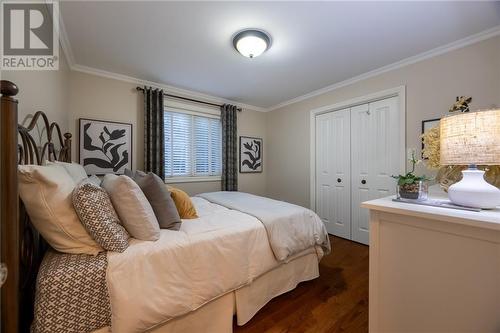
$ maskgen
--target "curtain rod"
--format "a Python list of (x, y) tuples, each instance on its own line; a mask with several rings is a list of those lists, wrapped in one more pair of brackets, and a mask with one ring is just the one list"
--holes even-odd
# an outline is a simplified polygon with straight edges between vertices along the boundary
[[(204, 104), (218, 107), (222, 107), (222, 105), (217, 104), (189, 98), (180, 96), (163, 93), (163, 95), (169, 97), (173, 98), (180, 99), (193, 102), (200, 103)], [(142, 87), (136, 87), (137, 92), (138, 91), (143, 91), (144, 93), (144, 88)], [(242, 110), (242, 108), (238, 107), (236, 111), (241, 112)]]

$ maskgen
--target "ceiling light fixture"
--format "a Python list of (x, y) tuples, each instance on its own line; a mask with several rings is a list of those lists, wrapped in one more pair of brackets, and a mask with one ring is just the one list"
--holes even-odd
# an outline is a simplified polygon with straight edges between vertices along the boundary
[(236, 50), (242, 55), (249, 58), (253, 58), (259, 56), (269, 48), (271, 44), (271, 39), (268, 33), (261, 30), (253, 29), (246, 29), (239, 32), (234, 36), (233, 41), (233, 45)]

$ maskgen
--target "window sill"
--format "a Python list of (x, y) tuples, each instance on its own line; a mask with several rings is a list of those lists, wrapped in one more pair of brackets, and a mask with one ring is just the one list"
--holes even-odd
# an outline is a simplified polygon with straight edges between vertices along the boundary
[(174, 177), (166, 178), (165, 181), (166, 184), (181, 183), (202, 182), (216, 182), (221, 181), (221, 177), (219, 176), (208, 176), (202, 177), (204, 176), (201, 176), (197, 177)]

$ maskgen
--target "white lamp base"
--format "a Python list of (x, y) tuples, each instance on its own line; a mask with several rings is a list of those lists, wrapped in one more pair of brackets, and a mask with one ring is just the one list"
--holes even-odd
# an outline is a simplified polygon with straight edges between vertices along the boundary
[(461, 181), (450, 186), (448, 190), (448, 196), (452, 203), (462, 206), (486, 209), (492, 209), (500, 205), (500, 190), (494, 186), (486, 182), (484, 178), (484, 171), (476, 169), (470, 169), (462, 171), (463, 177)]

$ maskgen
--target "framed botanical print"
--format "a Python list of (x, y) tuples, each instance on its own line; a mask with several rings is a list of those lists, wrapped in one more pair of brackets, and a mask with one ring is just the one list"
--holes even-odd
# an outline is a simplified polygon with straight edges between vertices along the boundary
[(258, 173), (262, 172), (263, 168), (263, 154), (262, 152), (263, 140), (259, 138), (240, 136), (239, 141), (240, 162), (239, 169), (240, 173)]
[(132, 124), (108, 121), (79, 118), (79, 161), (89, 175), (101, 175), (109, 173), (120, 174), (124, 174), (125, 168), (132, 169)]
[[(435, 119), (431, 119), (422, 121), (422, 125), (421, 130), (422, 134), (423, 134), (429, 130), (439, 125), (440, 119), (441, 118), (437, 118)], [(422, 141), (422, 153), (425, 147), (423, 140)]]

